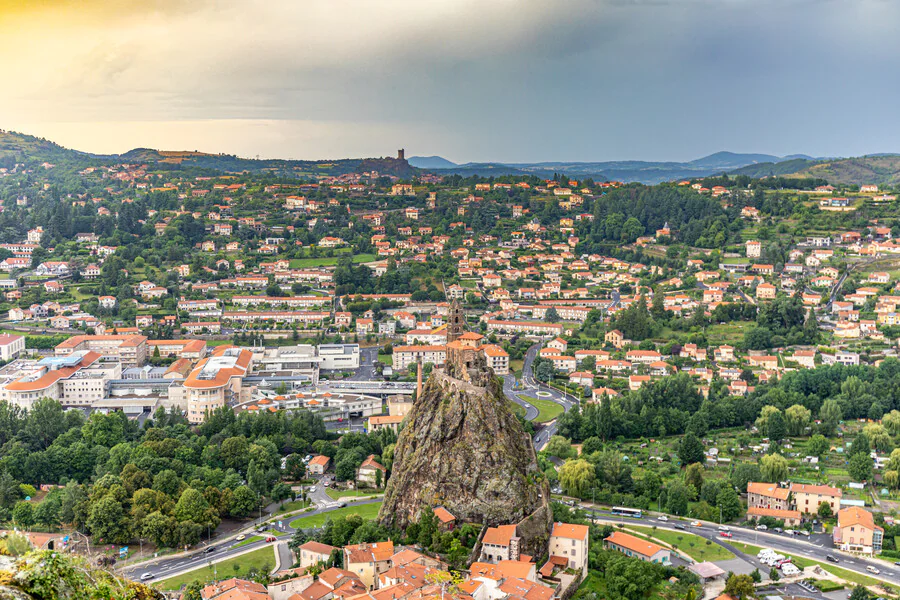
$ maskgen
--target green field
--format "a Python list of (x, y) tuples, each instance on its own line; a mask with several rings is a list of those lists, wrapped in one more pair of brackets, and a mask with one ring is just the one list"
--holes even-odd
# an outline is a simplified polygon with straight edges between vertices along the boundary
[[(156, 582), (154, 586), (164, 590), (172, 591), (180, 589), (184, 586), (196, 580), (204, 584), (219, 579), (224, 579), (234, 577), (246, 577), (251, 568), (258, 570), (268, 567), (268, 571), (275, 567), (274, 546), (267, 546), (237, 557), (216, 563), (215, 567), (206, 565), (183, 574)], [(234, 565), (238, 565), (238, 569), (234, 570)]]
[(509, 404), (510, 410), (518, 417), (524, 418), (526, 415), (526, 409), (520, 405), (514, 402), (510, 401)]
[(283, 508), (279, 508), (276, 514), (281, 514), (303, 509), (309, 506), (309, 502), (307, 501), (296, 500), (283, 503)]
[(377, 515), (382, 503), (377, 501), (377, 503), (355, 506), (350, 506), (325, 513), (300, 518), (296, 519), (289, 524), (293, 528), (300, 528), (307, 529), (318, 528), (324, 525), (326, 519), (353, 514), (357, 514), (366, 520), (374, 519)]
[[(817, 561), (785, 553), (781, 553), (787, 556), (791, 557), (793, 563), (800, 568), (804, 568), (813, 565), (817, 565), (826, 571), (849, 582), (860, 585), (867, 586), (883, 585), (882, 581), (867, 576), (859, 573)], [(749, 555), (756, 556), (762, 547), (738, 542), (734, 542), (730, 544)]]
[(509, 369), (513, 373), (516, 378), (521, 378), (524, 364), (524, 359), (515, 359), (510, 361)]
[(265, 538), (262, 536), (255, 535), (249, 537), (242, 541), (234, 545), (234, 547), (238, 547), (248, 545), (256, 542), (261, 541)]
[(545, 423), (553, 420), (563, 413), (563, 407), (555, 402), (530, 396), (519, 394), (519, 398), (528, 403), (534, 406), (538, 409), (539, 413), (537, 417), (534, 421), (540, 423)]
[(626, 529), (634, 530), (662, 541), (677, 548), (698, 562), (727, 560), (735, 558), (734, 554), (716, 543), (707, 544), (708, 540), (696, 535), (683, 532), (660, 529), (654, 531), (651, 527), (626, 525)]
[(369, 497), (377, 494), (380, 492), (373, 490), (367, 491), (351, 490), (343, 489), (325, 488), (326, 495), (335, 500), (345, 497)]
[[(327, 266), (333, 266), (337, 264), (340, 258), (338, 255), (333, 257), (310, 258), (298, 259), (290, 259), (290, 265), (291, 269)], [(377, 260), (376, 254), (356, 254), (352, 258), (353, 263), (365, 263)]]
[(377, 357), (378, 361), (388, 366), (393, 366), (393, 355), (387, 355), (379, 354)]

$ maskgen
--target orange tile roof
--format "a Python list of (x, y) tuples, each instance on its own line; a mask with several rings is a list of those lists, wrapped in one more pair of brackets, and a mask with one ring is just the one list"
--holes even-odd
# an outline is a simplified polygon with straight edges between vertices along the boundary
[(872, 513), (860, 507), (852, 506), (838, 511), (838, 527), (844, 527), (858, 525), (868, 529), (877, 529), (883, 531), (883, 529), (875, 525)]
[(786, 488), (781, 488), (774, 484), (759, 482), (748, 482), (747, 487), (747, 492), (774, 498), (781, 500), (787, 500), (790, 492), (790, 490)]
[(323, 455), (319, 455), (314, 457), (309, 461), (309, 465), (315, 465), (326, 466), (330, 460), (330, 457)]
[(50, 370), (37, 379), (31, 380), (26, 380), (27, 376), (7, 384), (6, 389), (12, 391), (37, 391), (46, 389), (61, 379), (65, 379), (73, 375), (83, 368), (89, 366), (102, 356), (98, 352), (89, 351), (84, 356), (81, 362), (73, 366)]
[(587, 540), (589, 529), (586, 525), (580, 525), (564, 523), (554, 523), (551, 536), (577, 540)]
[(509, 546), (511, 538), (516, 536), (516, 525), (503, 525), (501, 526), (488, 528), (483, 539), (483, 543), (501, 546)]
[(646, 541), (628, 534), (619, 531), (615, 531), (608, 537), (604, 540), (620, 547), (630, 550), (643, 556), (651, 557), (664, 548), (654, 543)]
[(794, 493), (800, 493), (824, 495), (840, 498), (842, 497), (842, 492), (839, 488), (823, 485), (802, 484), (796, 483), (791, 483), (790, 491)]
[(452, 522), (456, 520), (455, 516), (450, 513), (447, 509), (442, 506), (440, 506), (433, 509), (435, 516), (443, 523), (448, 523)]

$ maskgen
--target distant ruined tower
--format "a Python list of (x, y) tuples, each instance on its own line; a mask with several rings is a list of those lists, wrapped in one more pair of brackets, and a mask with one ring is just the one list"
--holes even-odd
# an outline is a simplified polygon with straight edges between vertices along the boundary
[(397, 155), (397, 159), (403, 161), (401, 160), (405, 160), (405, 149), (400, 149), (398, 150)]
[(449, 343), (458, 340), (466, 330), (465, 317), (459, 301), (455, 299), (450, 304), (448, 319), (447, 342)]

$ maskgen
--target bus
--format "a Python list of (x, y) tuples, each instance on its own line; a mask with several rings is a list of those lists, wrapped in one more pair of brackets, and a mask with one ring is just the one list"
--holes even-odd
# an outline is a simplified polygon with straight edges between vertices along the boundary
[(611, 510), (611, 514), (618, 516), (629, 517), (638, 519), (642, 518), (642, 509), (637, 509), (622, 507), (613, 507)]

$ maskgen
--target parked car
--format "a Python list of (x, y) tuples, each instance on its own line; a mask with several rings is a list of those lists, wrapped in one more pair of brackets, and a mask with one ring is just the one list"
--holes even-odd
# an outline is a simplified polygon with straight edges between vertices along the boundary
[(719, 532), (720, 537), (727, 538), (732, 538), (733, 536), (733, 534), (729, 532), (725, 531), (720, 531), (722, 532)]
[(778, 533), (783, 533), (783, 529), (780, 527), (775, 527), (774, 530), (775, 531)]
[(831, 555), (826, 555), (826, 560), (830, 562), (837, 563), (839, 562), (839, 559)]

